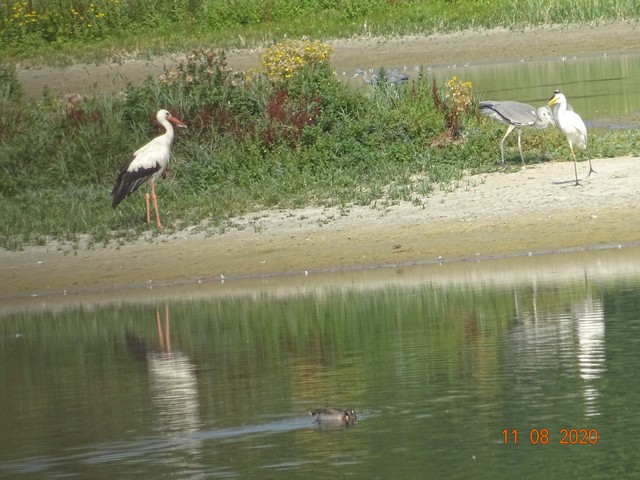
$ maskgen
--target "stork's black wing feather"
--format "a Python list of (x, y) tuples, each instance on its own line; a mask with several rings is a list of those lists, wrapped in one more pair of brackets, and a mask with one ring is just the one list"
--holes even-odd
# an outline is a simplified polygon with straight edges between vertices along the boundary
[(130, 171), (129, 168), (131, 164), (135, 159), (135, 155), (122, 166), (119, 174), (112, 191), (113, 200), (112, 201), (112, 207), (114, 208), (122, 201), (138, 189), (141, 185), (147, 181), (157, 172), (161, 169), (161, 165), (157, 163), (151, 168), (143, 168), (141, 167), (136, 170)]

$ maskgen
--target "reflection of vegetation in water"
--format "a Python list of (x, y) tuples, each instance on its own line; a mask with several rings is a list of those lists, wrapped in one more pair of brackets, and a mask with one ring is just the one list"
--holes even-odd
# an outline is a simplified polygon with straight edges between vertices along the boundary
[[(487, 283), (445, 286), (425, 284), (416, 287), (358, 291), (358, 287), (301, 296), (279, 297), (266, 294), (240, 298), (221, 298), (170, 304), (171, 350), (188, 369), (188, 389), (182, 388), (192, 404), (185, 406), (180, 398), (174, 406), (157, 392), (185, 379), (166, 377), (154, 386), (153, 370), (125, 346), (127, 333), (144, 352), (167, 350), (167, 323), (162, 315), (164, 305), (117, 305), (101, 308), (83, 308), (56, 313), (18, 314), (3, 317), (0, 326), (0, 420), (5, 430), (2, 458), (6, 469), (21, 462), (53, 472), (97, 468), (131, 472), (136, 468), (161, 475), (194, 462), (200, 473), (230, 465), (238, 472), (259, 466), (259, 473), (246, 478), (264, 478), (264, 465), (282, 464), (283, 459), (316, 464), (302, 467), (327, 472), (327, 458), (358, 458), (358, 462), (348, 466), (352, 473), (374, 468), (383, 477), (415, 478), (411, 472), (450, 471), (452, 461), (467, 457), (467, 471), (477, 473), (478, 460), (491, 467), (488, 479), (516, 454), (523, 474), (540, 464), (540, 455), (546, 455), (554, 470), (561, 471), (568, 458), (557, 445), (559, 428), (597, 428), (608, 457), (617, 451), (616, 462), (631, 450), (625, 428), (637, 426), (636, 416), (627, 414), (639, 394), (631, 387), (637, 376), (638, 310), (640, 299), (637, 278), (602, 282), (591, 280), (552, 284), (543, 281), (504, 286)], [(602, 378), (584, 379), (580, 374), (580, 349), (580, 318), (572, 316), (573, 306), (591, 297), (604, 314), (599, 344)], [(326, 433), (314, 429), (305, 411), (323, 405), (352, 406), (362, 413), (357, 429)], [(177, 413), (196, 412), (195, 433), (155, 429), (161, 410), (170, 406)], [(527, 443), (529, 428), (548, 428), (554, 443), (544, 448)], [(519, 428), (521, 444), (516, 447), (499, 447), (501, 429)], [(590, 458), (601, 450), (577, 445), (574, 454)], [(587, 418), (584, 408), (590, 404), (600, 416)], [(561, 340), (549, 336), (558, 330), (567, 336)], [(334, 465), (340, 477), (345, 465)], [(266, 425), (269, 430), (251, 428)]]
[[(521, 287), (513, 290), (483, 286), (473, 289), (424, 286), (410, 289), (392, 289), (369, 292), (348, 291), (279, 299), (268, 296), (171, 304), (171, 349), (188, 357), (196, 372), (201, 415), (215, 417), (223, 424), (233, 425), (244, 419), (314, 407), (316, 402), (341, 405), (359, 405), (365, 398), (414, 395), (437, 397), (440, 382), (464, 379), (471, 383), (496, 376), (500, 348), (513, 322), (535, 307), (538, 312), (562, 311), (586, 295), (584, 284), (562, 286)], [(140, 338), (149, 349), (159, 348), (155, 306), (126, 305), (92, 310), (81, 309), (53, 315), (15, 315), (2, 319), (2, 334), (5, 339), (19, 332), (22, 337), (0, 342), (0, 368), (4, 402), (13, 407), (0, 409), (0, 415), (14, 415), (23, 408), (41, 416), (44, 427), (52, 409), (72, 411), (74, 416), (103, 418), (95, 428), (132, 429), (152, 420), (154, 413), (146, 405), (130, 406), (131, 395), (144, 397), (149, 387), (148, 371), (127, 348), (126, 331)], [(65, 404), (63, 399), (30, 397), (28, 392), (37, 385), (81, 403)], [(424, 390), (404, 392), (403, 386), (407, 381), (423, 384)], [(406, 379), (403, 372), (422, 372), (423, 378)], [(598, 287), (589, 287), (592, 296), (598, 297)], [(102, 401), (106, 394), (109, 398), (108, 406)]]

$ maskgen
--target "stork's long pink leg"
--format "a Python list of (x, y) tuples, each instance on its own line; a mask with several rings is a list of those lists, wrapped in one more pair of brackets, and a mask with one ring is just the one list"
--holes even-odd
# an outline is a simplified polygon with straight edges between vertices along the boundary
[(152, 191), (151, 196), (153, 201), (155, 212), (157, 223), (157, 228), (159, 229), (163, 229), (160, 219), (157, 202), (157, 197), (155, 191), (155, 183), (153, 178), (151, 181), (151, 189)]
[(165, 345), (163, 332), (161, 322), (159, 309), (157, 307), (156, 314), (157, 326), (158, 332), (159, 344), (162, 350), (165, 351), (164, 347)]
[(163, 352), (170, 352), (171, 350), (170, 330), (169, 315), (169, 309), (168, 304), (165, 304), (165, 320), (164, 333), (162, 326), (160, 316), (160, 312), (158, 307), (156, 311), (156, 316), (158, 332), (159, 344)]
[(150, 209), (149, 200), (150, 196), (148, 192), (146, 194), (145, 192), (146, 210), (146, 220), (149, 225), (150, 222)]

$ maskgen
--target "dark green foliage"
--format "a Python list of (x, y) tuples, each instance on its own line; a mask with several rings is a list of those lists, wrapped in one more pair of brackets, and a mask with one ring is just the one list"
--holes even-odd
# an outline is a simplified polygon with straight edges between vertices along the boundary
[(38, 102), (14, 103), (6, 102), (0, 120), (3, 141), (0, 147), (1, 154), (0, 163), (3, 173), (0, 179), (0, 196), (9, 197), (27, 190), (51, 189), (103, 184), (106, 178), (111, 179), (113, 166), (124, 160), (121, 144), (132, 142), (129, 132), (122, 128), (122, 110), (117, 100), (110, 97), (89, 98), (70, 94), (61, 103), (46, 96)]

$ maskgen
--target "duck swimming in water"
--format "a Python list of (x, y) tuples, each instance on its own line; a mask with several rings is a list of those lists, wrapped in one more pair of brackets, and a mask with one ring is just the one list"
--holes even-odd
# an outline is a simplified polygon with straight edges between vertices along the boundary
[(335, 425), (354, 426), (357, 422), (357, 416), (354, 409), (319, 408), (308, 413), (313, 416), (315, 422), (325, 425)]

